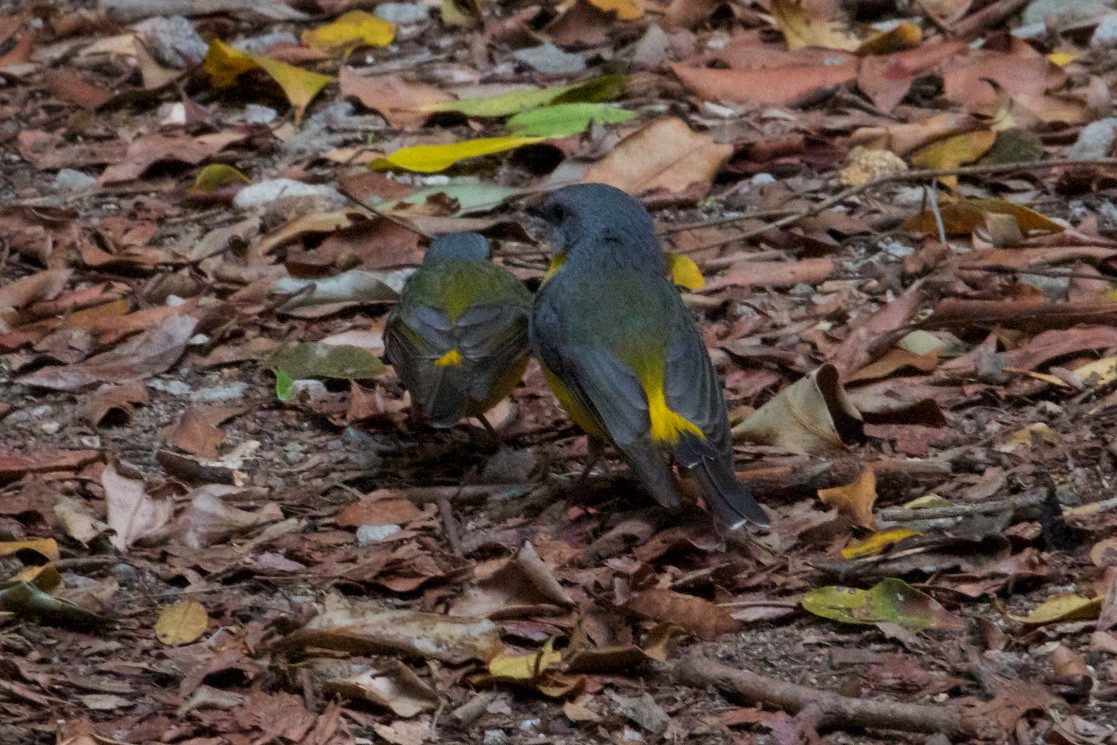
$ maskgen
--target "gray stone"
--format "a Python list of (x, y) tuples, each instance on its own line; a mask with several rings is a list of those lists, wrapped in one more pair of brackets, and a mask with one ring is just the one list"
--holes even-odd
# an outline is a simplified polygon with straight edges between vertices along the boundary
[(80, 192), (91, 188), (96, 185), (98, 179), (75, 169), (64, 168), (59, 171), (54, 180), (53, 185), (54, 192)]
[(200, 389), (195, 392), (190, 396), (192, 400), (203, 402), (207, 402), (222, 401), (241, 398), (246, 394), (248, 388), (248, 384), (244, 382), (238, 381), (219, 386)]
[(294, 33), (285, 31), (280, 31), (242, 39), (234, 42), (232, 46), (241, 51), (252, 54), (264, 54), (274, 47), (279, 46), (299, 46), (300, 42)]
[(252, 103), (248, 103), (245, 108), (243, 114), (244, 121), (249, 124), (256, 124), (265, 125), (270, 123), (276, 119), (278, 115), (275, 109), (265, 106)]
[(1093, 47), (1111, 48), (1117, 46), (1117, 14), (1109, 14), (1101, 19), (1092, 36), (1089, 44)]
[(280, 178), (247, 185), (238, 192), (233, 200), (233, 205), (239, 209), (247, 209), (267, 206), (280, 198), (305, 197), (320, 197), (339, 206), (347, 205), (347, 200), (333, 186), (308, 184), (290, 179)]
[(422, 5), (410, 3), (388, 2), (377, 6), (374, 13), (379, 18), (399, 26), (428, 22), (430, 17), (428, 8)]
[(162, 65), (176, 69), (183, 69), (200, 64), (207, 53), (208, 45), (197, 32), (189, 20), (181, 16), (159, 17), (148, 18), (134, 26), (144, 39), (146, 47), (156, 61)]
[(1024, 11), (1022, 17), (1023, 24), (1045, 24), (1050, 19), (1055, 21), (1056, 25), (1060, 27), (1075, 23), (1088, 21), (1106, 14), (1114, 5), (1113, 0), (1034, 0)]
[(1117, 138), (1117, 117), (1109, 117), (1091, 123), (1083, 127), (1076, 142), (1066, 150), (1066, 157), (1073, 160), (1092, 160), (1107, 157), (1112, 149)]
[(179, 397), (189, 395), (193, 389), (187, 384), (179, 380), (167, 379), (165, 380), (156, 378), (148, 381), (147, 386), (155, 390), (167, 393), (172, 396)]
[(513, 58), (525, 64), (539, 72), (550, 74), (571, 73), (583, 71), (587, 67), (585, 59), (579, 55), (566, 52), (552, 43), (548, 42), (540, 46), (520, 49), (512, 53)]
[(356, 537), (358, 545), (362, 546), (373, 545), (384, 541), (390, 538), (402, 530), (401, 526), (392, 524), (390, 525), (363, 525), (359, 526), (356, 532)]

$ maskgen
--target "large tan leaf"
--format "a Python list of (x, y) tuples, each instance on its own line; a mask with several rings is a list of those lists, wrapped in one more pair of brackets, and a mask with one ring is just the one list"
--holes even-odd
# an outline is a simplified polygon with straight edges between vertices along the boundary
[(583, 181), (609, 184), (634, 194), (652, 191), (665, 191), (673, 195), (695, 190), (702, 197), (709, 191), (713, 178), (733, 150), (732, 145), (716, 143), (712, 136), (696, 133), (681, 119), (674, 117), (657, 121), (624, 139), (608, 156), (588, 169)]
[(844, 450), (846, 443), (858, 440), (862, 437), (862, 417), (849, 400), (839, 382), (837, 370), (827, 363), (785, 389), (755, 412), (734, 430), (734, 434), (748, 440), (808, 454), (824, 453)]

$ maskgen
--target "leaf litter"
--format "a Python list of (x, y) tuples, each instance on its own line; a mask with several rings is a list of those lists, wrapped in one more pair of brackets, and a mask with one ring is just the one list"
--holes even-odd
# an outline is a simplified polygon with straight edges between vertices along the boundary
[[(105, 0), (0, 13), (0, 141), (8, 143), (0, 194), (0, 562), (1, 738), (6, 742), (431, 742), (748, 741), (923, 742), (927, 730), (963, 741), (1102, 742), (1115, 738), (1117, 588), (1112, 426), (1117, 405), (1113, 146), (1106, 20), (1067, 3), (860, 3), (583, 0), (554, 7), (515, 0), (491, 4), (211, 3), (205, 15), (161, 16), (163, 4)], [(497, 261), (532, 284), (545, 272), (544, 247), (522, 209), (539, 190), (586, 180), (616, 184), (645, 200), (727, 387), (739, 472), (773, 515), (770, 533), (717, 536), (699, 513), (663, 515), (612, 458), (575, 488), (587, 452), (532, 366), (510, 399), (490, 414), (503, 449), (469, 423), (438, 432), (414, 422), (393, 370), (382, 364), (384, 316), (431, 234), (478, 229), (495, 244)]]

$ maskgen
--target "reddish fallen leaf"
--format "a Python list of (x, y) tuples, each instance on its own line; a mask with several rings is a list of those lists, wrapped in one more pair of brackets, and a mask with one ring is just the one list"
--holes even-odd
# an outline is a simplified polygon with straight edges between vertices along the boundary
[(192, 137), (186, 135), (172, 136), (160, 134), (151, 134), (138, 137), (130, 143), (123, 163), (106, 168), (98, 181), (103, 185), (129, 181), (138, 178), (153, 165), (160, 162), (174, 162), (196, 165), (234, 143), (244, 140), (247, 135), (240, 132), (220, 132)]
[(755, 70), (713, 68), (674, 64), (672, 69), (681, 82), (696, 95), (707, 100), (732, 104), (766, 104), (791, 105), (823, 90), (851, 82), (857, 77), (858, 60), (851, 56), (845, 63), (801, 66), (773, 67)]
[(19, 478), (28, 473), (45, 473), (57, 471), (75, 471), (99, 458), (100, 452), (93, 450), (55, 450), (44, 448), (37, 448), (33, 454), (21, 454), (0, 450), (0, 484)]
[(709, 280), (698, 292), (704, 294), (730, 287), (790, 287), (800, 284), (819, 284), (827, 280), (835, 269), (834, 260), (829, 258), (811, 258), (789, 262), (765, 261), (752, 262), (744, 261), (735, 264), (723, 273)]
[(189, 408), (171, 429), (166, 438), (171, 445), (187, 453), (211, 459), (217, 458), (219, 446), (225, 442), (227, 435), (217, 425), (229, 415), (222, 410)]
[(108, 387), (87, 396), (81, 403), (78, 410), (81, 417), (94, 426), (100, 426), (104, 419), (113, 414), (122, 419), (124, 423), (130, 423), (135, 405), (146, 405), (149, 401), (146, 386), (140, 381), (134, 381), (117, 386)]
[(623, 604), (625, 609), (638, 615), (658, 621), (672, 623), (703, 640), (712, 641), (725, 634), (734, 633), (740, 630), (742, 624), (731, 616), (727, 611), (704, 599), (668, 590), (654, 589), (638, 593)]
[(879, 109), (889, 113), (908, 94), (912, 83), (936, 70), (940, 65), (954, 57), (967, 48), (964, 44), (956, 42), (941, 42), (922, 46), (887, 55), (876, 55), (863, 58), (860, 63), (857, 80), (858, 87), (867, 95)]
[(699, 198), (709, 191), (714, 176), (733, 150), (731, 145), (717, 144), (712, 136), (696, 133), (681, 119), (673, 117), (655, 122), (622, 140), (606, 157), (589, 168), (583, 181), (611, 184), (632, 194), (661, 191), (671, 194), (693, 193)]
[(364, 106), (381, 114), (394, 128), (413, 129), (420, 127), (431, 114), (422, 110), (422, 106), (454, 100), (452, 96), (437, 87), (423, 83), (408, 81), (398, 75), (364, 76), (359, 74), (352, 67), (343, 66), (339, 73), (339, 85), (343, 96), (355, 98)]
[(66, 68), (47, 71), (43, 78), (43, 84), (51, 93), (61, 99), (78, 105), (89, 110), (97, 109), (113, 98), (113, 92), (96, 84), (91, 82), (75, 71)]
[(148, 378), (169, 370), (181, 356), (198, 323), (192, 316), (174, 315), (135, 338), (109, 351), (73, 365), (43, 368), (19, 379), (23, 384), (58, 390), (76, 390), (99, 382), (118, 383)]

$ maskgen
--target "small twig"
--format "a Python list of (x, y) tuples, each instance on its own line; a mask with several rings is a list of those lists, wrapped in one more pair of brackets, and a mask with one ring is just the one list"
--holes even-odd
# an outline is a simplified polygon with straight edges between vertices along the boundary
[(955, 32), (934, 12), (928, 7), (925, 0), (916, 0), (916, 4), (922, 12), (922, 13), (945, 37), (952, 38)]
[(954, 25), (953, 32), (956, 37), (967, 41), (987, 29), (994, 27), (1014, 13), (1029, 4), (1032, 0), (999, 0), (966, 17)]
[(1033, 490), (1010, 498), (938, 507), (912, 509), (900, 507), (881, 509), (876, 515), (880, 520), (891, 522), (907, 522), (971, 516), (977, 514), (995, 513), (1010, 510), (1016, 511), (1038, 506), (1043, 503), (1047, 493), (1042, 490), (1037, 491)]
[(661, 237), (687, 231), (718, 226), (738, 222), (749, 219), (767, 219), (778, 218), (799, 212), (788, 208), (775, 208), (777, 209), (764, 210), (751, 212), (741, 215), (727, 216), (711, 220), (672, 226), (658, 230), (656, 234)]
[(692, 652), (683, 658), (675, 668), (676, 675), (687, 684), (704, 687), (712, 686), (752, 702), (770, 705), (793, 714), (803, 712), (809, 724), (817, 728), (863, 727), (911, 732), (940, 733), (969, 740), (989, 735), (990, 724), (978, 718), (968, 717), (961, 707), (949, 705), (930, 706), (872, 699), (853, 698), (807, 686), (795, 684), (759, 674), (737, 666), (731, 667), (720, 663), (698, 652)]
[(944, 247), (948, 247), (948, 242), (945, 228), (937, 197), (937, 179), (933, 179), (932, 183), (932, 187), (929, 191), (929, 197), (932, 213), (934, 217), (940, 243)]
[(1067, 166), (1117, 166), (1117, 158), (1100, 158), (1089, 160), (1058, 159), (966, 166), (953, 168), (916, 170), (887, 176), (859, 185), (848, 188), (810, 207), (755, 229), (694, 248), (694, 252), (718, 247), (746, 240), (796, 222), (802, 219), (815, 216), (830, 208), (855, 196), (884, 185), (950, 176), (966, 176), (1032, 170), (1043, 170)]
[(454, 556), (459, 558), (464, 556), (462, 549), (461, 541), (458, 532), (458, 526), (448, 499), (444, 497), (438, 499), (437, 504), (442, 521), (444, 534)]
[(1059, 278), (1093, 280), (1109, 283), (1117, 283), (1117, 277), (1111, 277), (1099, 274), (1093, 275), (1055, 269), (1042, 270), (1038, 269), (1023, 269), (1000, 265), (976, 266), (967, 266), (963, 265), (958, 267), (959, 271), (975, 271), (1000, 274), (1019, 274)]

